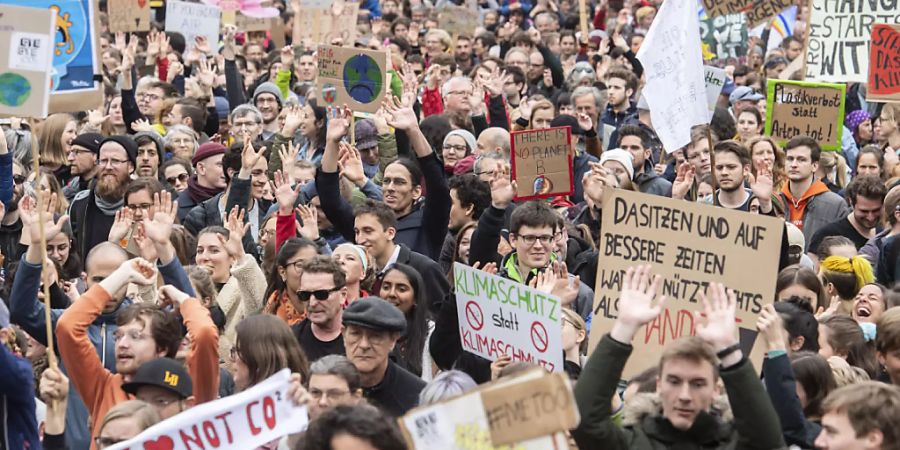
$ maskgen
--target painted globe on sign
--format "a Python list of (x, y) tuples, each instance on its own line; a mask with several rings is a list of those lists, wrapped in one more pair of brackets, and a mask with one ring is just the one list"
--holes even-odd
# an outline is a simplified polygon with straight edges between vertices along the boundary
[(380, 70), (379, 66), (374, 59), (365, 54), (359, 54), (348, 59), (344, 66), (343, 76), (344, 86), (350, 97), (360, 103), (366, 104), (374, 102), (378, 97), (383, 88), (384, 77)]
[(32, 88), (28, 80), (20, 75), (12, 72), (0, 74), (0, 103), (10, 106), (17, 107), (22, 105), (26, 102), (30, 95)]

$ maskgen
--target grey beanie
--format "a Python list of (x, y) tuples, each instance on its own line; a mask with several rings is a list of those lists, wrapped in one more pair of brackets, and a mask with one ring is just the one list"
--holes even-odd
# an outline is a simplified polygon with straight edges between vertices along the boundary
[(253, 104), (256, 105), (257, 98), (260, 94), (267, 93), (274, 95), (278, 102), (280, 107), (284, 105), (284, 99), (280, 90), (277, 85), (272, 82), (268, 81), (261, 84), (254, 90), (253, 97)]
[(143, 131), (141, 132), (135, 133), (134, 137), (135, 141), (142, 137), (147, 137), (151, 139), (155, 144), (158, 152), (160, 156), (160, 161), (162, 161), (165, 151), (165, 147), (163, 139), (161, 135), (154, 131)]

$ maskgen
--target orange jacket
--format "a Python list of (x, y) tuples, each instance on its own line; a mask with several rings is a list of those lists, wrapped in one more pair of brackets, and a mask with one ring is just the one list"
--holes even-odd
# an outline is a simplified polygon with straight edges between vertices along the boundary
[(787, 220), (798, 227), (802, 232), (803, 226), (804, 212), (810, 199), (820, 194), (830, 191), (826, 185), (819, 180), (815, 180), (806, 191), (802, 195), (800, 199), (795, 199), (791, 193), (789, 183), (784, 184), (782, 191), (787, 201)]
[[(96, 284), (70, 306), (58, 320), (56, 331), (60, 355), (68, 371), (68, 376), (81, 396), (91, 416), (92, 437), (97, 437), (104, 417), (110, 408), (119, 403), (133, 398), (122, 390), (123, 374), (114, 374), (105, 368), (87, 335), (87, 329), (112, 298), (102, 286)], [(219, 379), (218, 332), (206, 308), (197, 299), (189, 299), (182, 303), (180, 310), (189, 333), (193, 339), (190, 353), (187, 359), (188, 371), (192, 378), (194, 396), (198, 404), (217, 399)], [(97, 448), (92, 438), (91, 449)]]

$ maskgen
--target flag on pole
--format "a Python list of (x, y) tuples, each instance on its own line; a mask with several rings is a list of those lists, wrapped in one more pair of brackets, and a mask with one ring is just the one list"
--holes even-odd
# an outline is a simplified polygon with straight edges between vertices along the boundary
[(690, 131), (692, 126), (708, 123), (709, 117), (707, 104), (698, 12), (695, 3), (689, 0), (670, 0), (663, 3), (637, 55), (645, 70), (647, 81), (643, 91), (649, 106), (653, 125), (667, 152), (671, 153), (690, 143)]
[(797, 6), (791, 6), (773, 18), (768, 24), (764, 23), (759, 25), (750, 31), (749, 36), (761, 37), (767, 26), (770, 25), (768, 39), (766, 43), (766, 51), (779, 47), (785, 38), (794, 34), (794, 26), (797, 20)]

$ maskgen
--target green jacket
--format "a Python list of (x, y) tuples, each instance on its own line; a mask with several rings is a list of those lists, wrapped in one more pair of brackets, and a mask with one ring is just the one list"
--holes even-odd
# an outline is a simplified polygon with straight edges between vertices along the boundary
[(732, 423), (724, 422), (711, 413), (703, 412), (698, 415), (692, 427), (686, 431), (678, 430), (662, 415), (646, 416), (636, 425), (618, 427), (611, 418), (611, 398), (616, 392), (617, 384), (632, 349), (631, 345), (619, 343), (608, 335), (604, 335), (585, 366), (575, 388), (575, 397), (581, 416), (581, 423), (572, 433), (580, 449), (619, 449), (658, 450), (676, 448), (680, 450), (701, 449), (744, 450), (768, 450), (785, 448), (780, 425), (775, 411), (751, 363), (746, 360), (720, 372), (735, 419)]

